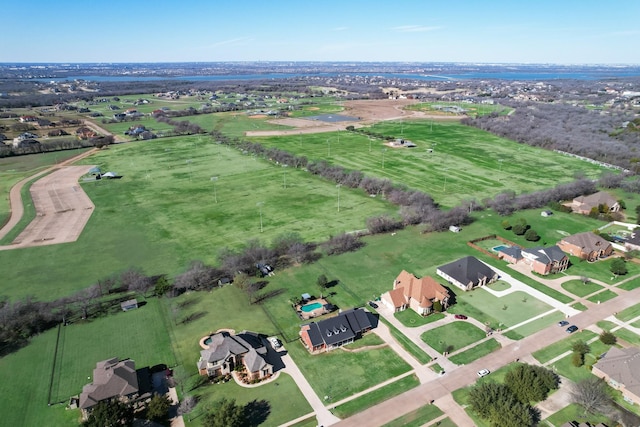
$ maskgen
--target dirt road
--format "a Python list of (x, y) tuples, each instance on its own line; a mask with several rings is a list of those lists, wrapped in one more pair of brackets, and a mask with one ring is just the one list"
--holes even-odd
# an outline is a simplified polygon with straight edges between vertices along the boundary
[(53, 172), (48, 176), (34, 183), (30, 190), (37, 214), (36, 218), (14, 241), (12, 245), (0, 246), (1, 250), (47, 245), (72, 241), (76, 240), (93, 210), (93, 204), (78, 184), (78, 178), (87, 172), (93, 166), (68, 166), (72, 163), (95, 153), (97, 149), (93, 149), (46, 169), (20, 181), (10, 190), (10, 218), (0, 232), (1, 239), (18, 224), (24, 213), (21, 192), (24, 185), (35, 178)]

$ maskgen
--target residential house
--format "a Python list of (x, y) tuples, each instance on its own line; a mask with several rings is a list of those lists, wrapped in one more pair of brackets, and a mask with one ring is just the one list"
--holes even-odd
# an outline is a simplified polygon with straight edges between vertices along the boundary
[(229, 374), (238, 366), (244, 365), (249, 379), (259, 379), (267, 377), (273, 374), (273, 366), (265, 359), (267, 348), (258, 334), (248, 331), (244, 331), (234, 336), (227, 332), (220, 332), (210, 336), (209, 348), (201, 351), (201, 356), (197, 364), (200, 375), (206, 375), (210, 377), (216, 377)]
[(522, 249), (517, 246), (504, 246), (498, 250), (497, 254), (499, 258), (508, 262), (512, 264), (515, 264), (523, 260)]
[(621, 391), (623, 398), (627, 401), (640, 405), (640, 349), (635, 347), (627, 348), (623, 348), (611, 347), (607, 352), (592, 368), (592, 373), (608, 382), (613, 388)]
[(381, 295), (381, 302), (394, 311), (397, 312), (410, 308), (421, 315), (426, 315), (432, 313), (434, 304), (437, 300), (445, 310), (448, 306), (449, 298), (449, 291), (432, 278), (428, 276), (419, 279), (412, 274), (403, 270), (394, 281), (392, 290)]
[(77, 137), (83, 140), (89, 139), (94, 137), (98, 134), (92, 129), (88, 127), (84, 126), (78, 128), (75, 132)]
[(22, 123), (32, 122), (36, 122), (38, 119), (38, 118), (32, 115), (26, 115), (24, 116), (20, 116), (19, 121)]
[(492, 283), (498, 278), (498, 274), (485, 264), (471, 256), (467, 256), (451, 263), (438, 267), (436, 271), (438, 275), (442, 277), (450, 283), (466, 291), (471, 290), (477, 287)]
[(532, 270), (537, 273), (542, 275), (555, 274), (566, 270), (569, 265), (569, 257), (556, 245), (545, 248), (543, 247), (537, 247), (521, 250), (522, 256), (525, 263), (531, 266)]
[(96, 404), (103, 401), (108, 401), (115, 399), (126, 401), (131, 401), (139, 397), (139, 380), (134, 361), (129, 359), (120, 361), (118, 358), (111, 358), (97, 363), (93, 373), (93, 382), (84, 386), (79, 398), (79, 406), (83, 412), (83, 416), (86, 418)]
[(595, 261), (601, 258), (605, 258), (613, 253), (613, 247), (610, 242), (592, 232), (585, 232), (565, 237), (557, 244), (560, 249), (566, 253), (590, 261)]
[(361, 308), (357, 308), (340, 312), (337, 316), (317, 322), (312, 322), (301, 327), (300, 335), (303, 343), (310, 352), (322, 352), (331, 350), (353, 342), (365, 333), (373, 328), (371, 319), (367, 312)]
[(616, 212), (620, 211), (621, 207), (616, 198), (606, 192), (598, 192), (587, 196), (581, 196), (574, 199), (573, 200), (570, 206), (573, 212), (588, 215), (594, 208), (599, 210), (601, 206), (606, 206), (608, 212)]

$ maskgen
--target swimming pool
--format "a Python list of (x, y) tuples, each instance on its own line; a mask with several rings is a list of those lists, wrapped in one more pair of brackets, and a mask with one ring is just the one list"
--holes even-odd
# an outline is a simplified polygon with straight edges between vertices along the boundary
[(322, 303), (318, 302), (314, 302), (303, 306), (301, 308), (302, 311), (306, 313), (313, 311), (322, 307), (323, 306)]
[(496, 252), (499, 252), (510, 247), (511, 246), (505, 245), (498, 245), (500, 246), (493, 247), (492, 250)]

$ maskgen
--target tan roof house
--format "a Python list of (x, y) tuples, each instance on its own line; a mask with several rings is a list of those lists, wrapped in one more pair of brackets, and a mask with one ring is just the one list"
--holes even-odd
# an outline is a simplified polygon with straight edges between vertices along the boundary
[(592, 232), (584, 232), (563, 238), (557, 245), (562, 251), (571, 255), (590, 261), (595, 261), (601, 258), (607, 257), (613, 253), (613, 247), (610, 242)]
[(599, 192), (586, 196), (580, 196), (574, 199), (573, 200), (570, 206), (573, 212), (587, 215), (595, 208), (597, 209), (601, 206), (606, 206), (609, 212), (619, 212), (621, 207), (616, 198), (605, 192)]
[(84, 386), (79, 398), (79, 406), (83, 412), (83, 416), (87, 416), (96, 404), (102, 401), (117, 399), (128, 401), (133, 400), (138, 397), (139, 391), (138, 378), (134, 361), (129, 359), (120, 361), (117, 357), (110, 359), (98, 362), (93, 372), (93, 382)]
[(395, 312), (402, 311), (409, 307), (419, 314), (424, 315), (430, 314), (433, 310), (433, 303), (438, 300), (444, 309), (448, 308), (449, 294), (447, 289), (432, 278), (427, 276), (420, 279), (404, 270), (403, 270), (394, 281), (392, 290), (385, 293), (381, 296), (381, 302), (391, 309)]
[(635, 347), (619, 349), (613, 346), (592, 368), (592, 373), (608, 382), (614, 388), (621, 392), (625, 400), (636, 404), (640, 404), (640, 349)]

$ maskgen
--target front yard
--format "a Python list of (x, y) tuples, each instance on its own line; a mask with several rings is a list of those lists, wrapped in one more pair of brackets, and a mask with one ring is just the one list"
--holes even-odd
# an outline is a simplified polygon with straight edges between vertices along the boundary
[(462, 321), (458, 321), (441, 326), (437, 328), (426, 331), (421, 335), (421, 339), (432, 348), (440, 353), (457, 351), (486, 337), (486, 333), (470, 323)]

